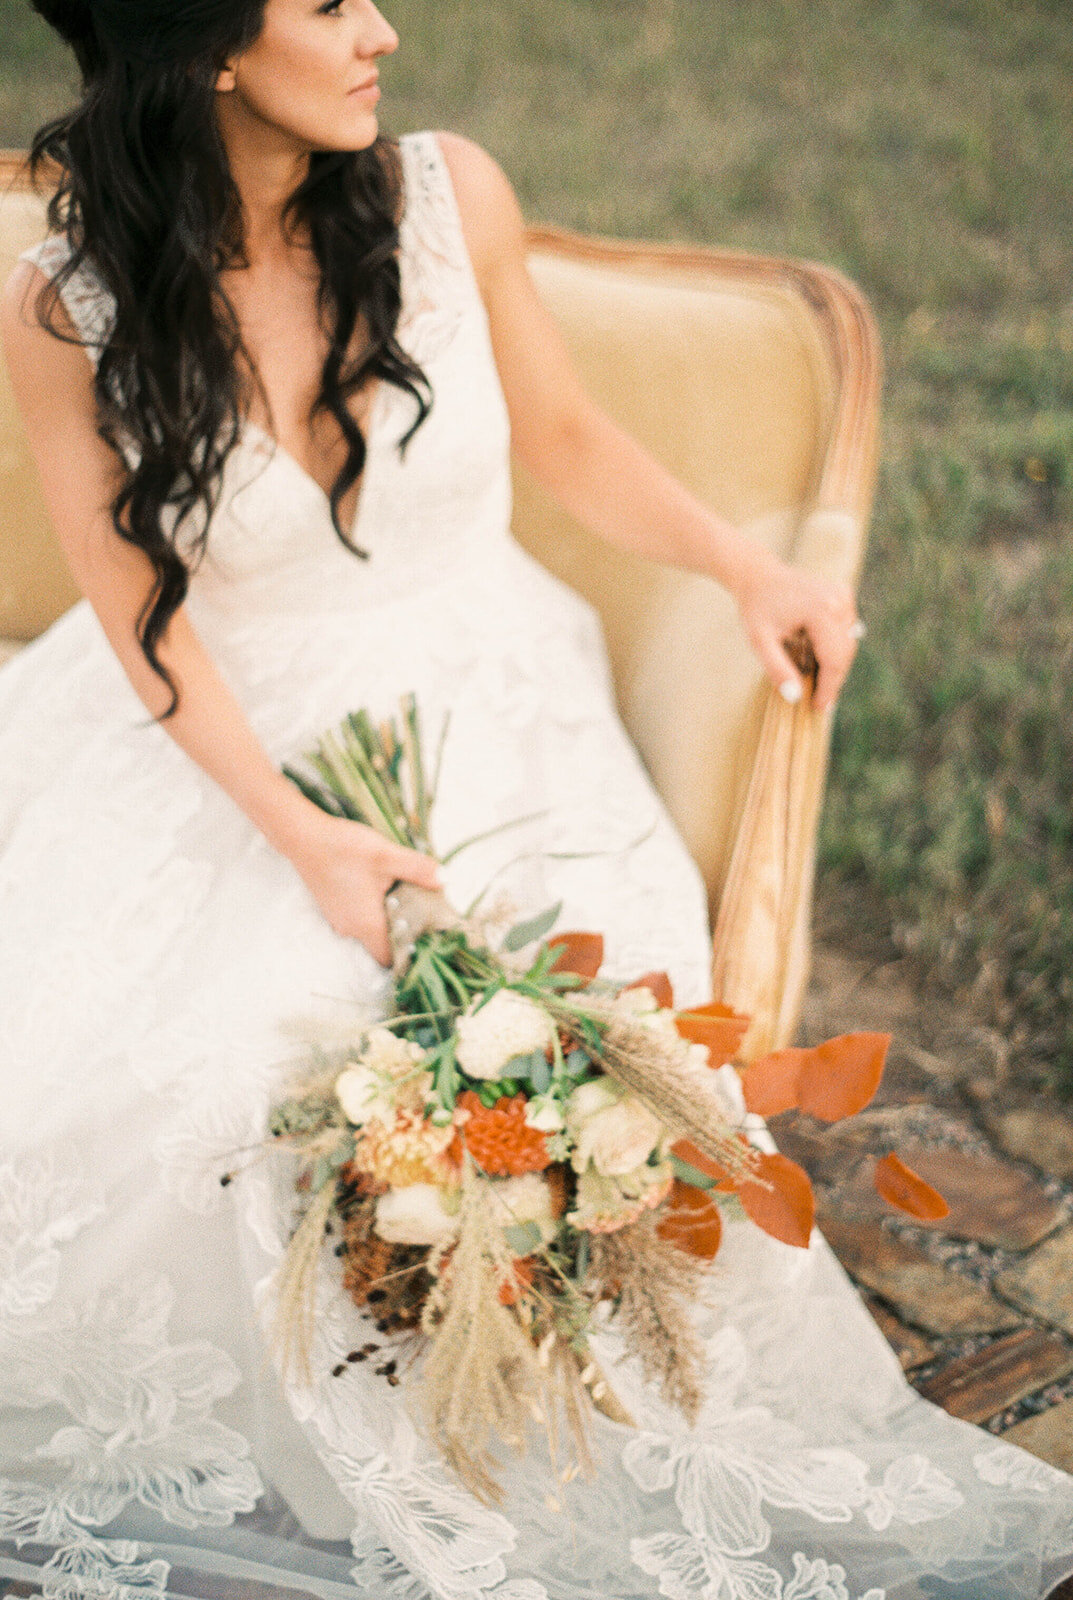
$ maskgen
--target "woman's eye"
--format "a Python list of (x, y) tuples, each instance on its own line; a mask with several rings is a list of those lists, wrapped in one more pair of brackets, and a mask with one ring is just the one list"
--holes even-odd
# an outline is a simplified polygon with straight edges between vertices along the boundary
[(318, 14), (325, 15), (338, 15), (344, 0), (327, 0), (327, 2), (319, 8)]

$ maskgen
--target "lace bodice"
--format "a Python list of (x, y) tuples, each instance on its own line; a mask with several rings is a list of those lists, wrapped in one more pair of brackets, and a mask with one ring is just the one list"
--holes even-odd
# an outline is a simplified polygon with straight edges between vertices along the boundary
[[(392, 384), (380, 383), (373, 397), (367, 431), (367, 458), (350, 537), (370, 554), (365, 563), (346, 550), (334, 531), (324, 492), (297, 461), (260, 427), (247, 421), (226, 465), (222, 490), (210, 531), (207, 556), (191, 582), (190, 610), (213, 633), (219, 628), (221, 610), (231, 616), (313, 607), (352, 612), (482, 569), (508, 536), (511, 503), (506, 410), (491, 354), (487, 320), (465, 247), (450, 180), (434, 134), (408, 136), (400, 142), (405, 200), (400, 226), (401, 314), (397, 337), (430, 378), (434, 396), (432, 411), (402, 457), (397, 444), (415, 418), (414, 400)], [(97, 359), (114, 315), (114, 301), (90, 266), (85, 264), (62, 287), (62, 300), (92, 360)], [(24, 256), (52, 276), (70, 255), (65, 237), (53, 236)]]

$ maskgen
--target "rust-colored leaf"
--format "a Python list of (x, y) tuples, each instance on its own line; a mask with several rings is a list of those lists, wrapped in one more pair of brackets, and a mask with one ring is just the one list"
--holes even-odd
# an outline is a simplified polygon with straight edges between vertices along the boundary
[(512, 1265), (512, 1276), (501, 1281), (498, 1294), (499, 1303), (508, 1307), (516, 1305), (532, 1285), (534, 1275), (535, 1257), (529, 1256), (515, 1259)]
[(800, 1101), (800, 1082), (803, 1063), (809, 1052), (798, 1048), (788, 1048), (757, 1059), (749, 1063), (742, 1075), (741, 1081), (746, 1108), (750, 1112), (767, 1117), (798, 1108)]
[(646, 973), (628, 985), (628, 989), (645, 988), (652, 993), (660, 1007), (666, 1009), (673, 1009), (674, 1001), (672, 984), (668, 974), (662, 970)]
[(808, 1246), (815, 1215), (815, 1200), (809, 1176), (801, 1167), (783, 1155), (761, 1152), (755, 1181), (743, 1181), (737, 1190), (744, 1210), (751, 1220), (765, 1232), (787, 1244), (803, 1248)]
[(556, 934), (549, 942), (549, 948), (559, 952), (550, 971), (568, 973), (590, 981), (596, 977), (604, 959), (604, 939), (601, 933), (570, 931)]
[(707, 1192), (676, 1179), (667, 1206), (661, 1210), (657, 1231), (660, 1238), (701, 1259), (710, 1260), (717, 1254), (722, 1238), (722, 1221), (718, 1206)]
[(679, 1013), (676, 1020), (677, 1032), (691, 1042), (699, 1043), (708, 1047), (711, 1066), (718, 1067), (733, 1060), (737, 1054), (751, 1019), (720, 1003), (713, 1003)]
[(825, 1122), (834, 1122), (858, 1113), (870, 1102), (878, 1088), (891, 1038), (890, 1034), (861, 1032), (838, 1036), (805, 1053), (800, 1072), (800, 1108)]
[(932, 1221), (940, 1220), (949, 1214), (949, 1206), (941, 1193), (925, 1181), (895, 1154), (891, 1153), (876, 1162), (874, 1181), (876, 1190), (887, 1203), (921, 1220)]
[(694, 1143), (685, 1137), (675, 1142), (671, 1148), (674, 1155), (706, 1176), (716, 1180), (716, 1187), (720, 1192), (729, 1193), (737, 1192), (737, 1184), (720, 1164), (713, 1160)]

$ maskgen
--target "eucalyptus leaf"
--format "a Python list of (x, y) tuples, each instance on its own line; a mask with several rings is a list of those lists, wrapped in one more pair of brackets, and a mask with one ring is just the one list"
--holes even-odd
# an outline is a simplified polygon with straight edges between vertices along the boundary
[(536, 1223), (529, 1221), (510, 1225), (504, 1229), (504, 1236), (508, 1246), (520, 1256), (528, 1255), (540, 1247), (542, 1240), (541, 1230)]
[(542, 939), (554, 925), (562, 910), (562, 900), (541, 914), (515, 925), (507, 934), (504, 940), (504, 949), (510, 952), (516, 952), (538, 939)]
[(537, 1063), (546, 1064), (544, 1053), (540, 1051), (533, 1051), (510, 1058), (506, 1063), (501, 1074), (504, 1078), (517, 1079), (531, 1079), (534, 1071), (537, 1067)]
[(591, 1065), (591, 1060), (587, 1053), (579, 1048), (571, 1049), (565, 1060), (565, 1071), (568, 1076), (576, 1078), (581, 1076)]
[(311, 1182), (312, 1192), (317, 1193), (336, 1175), (331, 1159), (326, 1156), (320, 1156), (314, 1167)]
[(355, 1142), (352, 1137), (348, 1137), (340, 1143), (327, 1159), (332, 1170), (337, 1171), (343, 1167), (347, 1162), (353, 1159), (355, 1152)]
[(550, 1086), (552, 1075), (551, 1064), (543, 1052), (535, 1052), (529, 1075), (529, 1081), (534, 1091), (538, 1094), (545, 1094)]

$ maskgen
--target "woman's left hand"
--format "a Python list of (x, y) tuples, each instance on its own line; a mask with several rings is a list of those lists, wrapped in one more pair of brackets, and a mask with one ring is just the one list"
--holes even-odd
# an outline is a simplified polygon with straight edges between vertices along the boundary
[(789, 566), (767, 552), (758, 550), (732, 587), (746, 631), (772, 682), (789, 702), (800, 700), (805, 687), (801, 674), (787, 652), (786, 642), (803, 631), (807, 636), (820, 667), (812, 706), (821, 711), (833, 705), (851, 666), (864, 630), (858, 618), (851, 589)]

